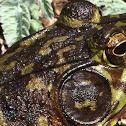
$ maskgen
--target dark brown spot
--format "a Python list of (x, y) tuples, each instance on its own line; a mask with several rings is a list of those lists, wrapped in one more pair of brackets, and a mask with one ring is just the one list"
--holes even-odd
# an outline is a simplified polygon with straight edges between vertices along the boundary
[(110, 75), (112, 79), (112, 84), (114, 88), (118, 90), (121, 86), (120, 80), (122, 75), (123, 69), (124, 68), (119, 68), (121, 67), (117, 68), (110, 68), (112, 69), (108, 68), (105, 68), (108, 72)]

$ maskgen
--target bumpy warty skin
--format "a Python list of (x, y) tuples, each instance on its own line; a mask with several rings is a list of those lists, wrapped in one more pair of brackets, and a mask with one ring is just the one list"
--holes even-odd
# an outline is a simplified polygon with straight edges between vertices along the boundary
[(4, 55), (0, 57), (0, 125), (3, 126), (73, 126), (105, 126), (115, 126), (121, 115), (125, 112), (126, 96), (126, 78), (125, 80), (126, 70), (125, 60), (126, 54), (126, 36), (125, 38), (126, 30), (126, 14), (110, 16), (101, 16), (96, 6), (86, 1), (78, 1), (74, 2), (71, 2), (65, 5), (57, 22), (51, 26), (32, 35), (23, 39), (12, 46)]

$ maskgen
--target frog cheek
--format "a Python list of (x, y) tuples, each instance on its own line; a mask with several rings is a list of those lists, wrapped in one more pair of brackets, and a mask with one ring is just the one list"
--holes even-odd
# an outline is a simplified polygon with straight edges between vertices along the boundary
[(101, 121), (109, 114), (111, 107), (111, 90), (109, 86), (109, 83), (104, 77), (97, 73), (82, 69), (82, 70), (77, 71), (73, 72), (66, 76), (62, 80), (58, 89), (58, 95), (55, 97), (58, 99), (57, 102), (60, 111), (59, 112), (63, 114), (63, 115), (70, 124), (81, 124), (88, 125), (92, 124), (92, 125), (96, 124)]

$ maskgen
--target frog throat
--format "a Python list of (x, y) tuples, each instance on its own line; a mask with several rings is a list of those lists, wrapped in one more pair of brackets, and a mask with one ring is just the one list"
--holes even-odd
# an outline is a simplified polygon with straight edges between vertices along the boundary
[(99, 12), (97, 8), (96, 10), (93, 17), (91, 17), (93, 18), (88, 20), (90, 21), (79, 20), (75, 18), (71, 18), (65, 15), (63, 15), (61, 14), (58, 19), (58, 22), (70, 27), (74, 28), (78, 28), (83, 26), (83, 24), (90, 23), (95, 23), (93, 24), (101, 22), (100, 21), (101, 14), (100, 16)]

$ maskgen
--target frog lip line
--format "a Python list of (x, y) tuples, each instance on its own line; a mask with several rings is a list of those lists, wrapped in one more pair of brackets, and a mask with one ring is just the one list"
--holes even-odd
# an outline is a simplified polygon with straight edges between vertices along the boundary
[[(51, 26), (32, 35), (23, 39), (9, 49), (0, 59), (0, 111), (0, 125), (46, 125), (44, 126), (53, 125), (51, 126), (60, 125), (60, 126), (83, 125), (102, 126), (110, 124), (114, 126), (121, 117), (123, 108), (126, 106), (126, 102), (124, 102), (126, 98), (126, 78), (125, 80), (126, 70), (125, 60), (126, 52), (126, 20), (126, 14), (115, 16), (102, 16), (94, 5), (86, 1), (77, 1), (66, 5), (61, 13), (57, 22)], [(114, 39), (116, 33), (121, 33)], [(86, 12), (86, 16), (84, 17), (84, 12)]]

